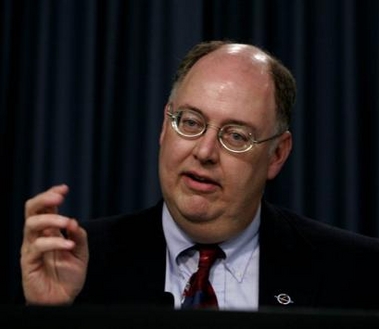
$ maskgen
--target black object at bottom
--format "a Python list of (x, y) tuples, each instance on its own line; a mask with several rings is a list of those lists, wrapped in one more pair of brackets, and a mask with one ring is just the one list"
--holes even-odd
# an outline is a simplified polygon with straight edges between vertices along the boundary
[(3, 305), (0, 311), (0, 328), (71, 328), (93, 328), (93, 326), (103, 328), (127, 328), (132, 329), (137, 328), (154, 329), (158, 328), (173, 329), (194, 329), (210, 329), (215, 328), (219, 329), (272, 328), (348, 328), (379, 328), (379, 312), (352, 311), (308, 310), (295, 309), (287, 310), (270, 309), (253, 312), (197, 310), (174, 310), (168, 307), (117, 305), (76, 305), (64, 307), (39, 307)]

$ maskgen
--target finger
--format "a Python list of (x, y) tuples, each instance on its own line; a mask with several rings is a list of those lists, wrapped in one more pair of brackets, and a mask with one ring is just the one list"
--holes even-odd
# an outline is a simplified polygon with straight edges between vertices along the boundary
[(60, 250), (68, 250), (72, 249), (75, 245), (75, 244), (72, 240), (66, 239), (63, 237), (41, 237), (37, 239), (36, 239), (29, 249), (29, 251), (31, 251), (35, 253), (40, 254), (51, 251)]
[(64, 216), (52, 214), (48, 214), (44, 215), (38, 215), (29, 217), (26, 221), (24, 227), (24, 240), (31, 243), (37, 238), (41, 236), (61, 236), (60, 231), (65, 230), (70, 220), (69, 218)]
[(29, 265), (33, 263), (38, 262), (45, 253), (55, 251), (68, 251), (72, 250), (75, 246), (75, 244), (72, 240), (68, 240), (62, 237), (40, 237), (33, 242), (35, 243), (29, 244), (23, 244), (21, 250), (21, 265)]
[(47, 190), (43, 192), (38, 194), (32, 198), (28, 199), (25, 203), (25, 218), (38, 214), (49, 213), (57, 213), (57, 207), (63, 203), (64, 199), (67, 194), (69, 190), (68, 185), (64, 184), (54, 186)]
[(82, 259), (87, 259), (88, 257), (88, 246), (87, 233), (79, 224), (75, 219), (71, 219), (68, 224), (66, 230), (67, 238), (75, 242), (75, 248), (73, 251), (76, 255), (78, 257)]

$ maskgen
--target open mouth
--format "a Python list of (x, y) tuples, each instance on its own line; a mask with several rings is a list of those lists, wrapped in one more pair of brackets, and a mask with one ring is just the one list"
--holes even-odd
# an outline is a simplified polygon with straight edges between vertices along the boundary
[(194, 180), (200, 182), (206, 183), (210, 183), (214, 184), (214, 181), (211, 180), (203, 177), (192, 174), (188, 174), (189, 177)]
[[(186, 177), (195, 184), (191, 187), (203, 189), (204, 188), (208, 189), (212, 189), (216, 186), (220, 186), (220, 184), (216, 181), (208, 177), (204, 176), (198, 175), (192, 172), (189, 172), (185, 173), (185, 177)], [(197, 182), (198, 184), (198, 185), (196, 184)]]

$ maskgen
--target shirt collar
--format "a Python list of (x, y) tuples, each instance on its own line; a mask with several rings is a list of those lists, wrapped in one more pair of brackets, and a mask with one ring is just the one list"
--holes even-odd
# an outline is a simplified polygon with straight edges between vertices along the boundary
[(179, 228), (169, 212), (166, 203), (164, 203), (163, 208), (163, 215), (162, 213), (164, 235), (167, 243), (167, 246), (171, 260), (173, 261), (172, 264), (176, 263), (177, 256), (183, 251), (193, 246), (193, 242), (185, 232)]
[[(252, 255), (258, 244), (258, 235), (261, 219), (261, 206), (260, 204), (254, 218), (247, 228), (242, 233), (236, 237), (221, 244), (220, 245), (226, 255), (226, 262), (227, 266), (232, 273), (236, 271), (237, 268), (241, 269), (246, 267)], [(168, 249), (172, 264), (177, 264), (177, 256), (183, 251), (193, 246), (193, 242), (185, 232), (181, 230), (173, 219), (168, 210), (166, 203), (164, 203), (163, 208), (162, 221), (163, 219), (163, 227)]]

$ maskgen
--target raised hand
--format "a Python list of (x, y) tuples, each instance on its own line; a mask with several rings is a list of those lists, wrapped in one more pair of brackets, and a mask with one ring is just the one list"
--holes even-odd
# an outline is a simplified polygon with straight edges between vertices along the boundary
[(27, 304), (51, 305), (71, 304), (81, 290), (85, 281), (89, 256), (86, 231), (81, 227), (75, 219), (64, 216), (58, 214), (58, 207), (63, 203), (69, 189), (65, 184), (54, 186), (26, 201), (25, 206), (25, 221), (21, 251), (21, 259), (22, 281), (25, 299)]

